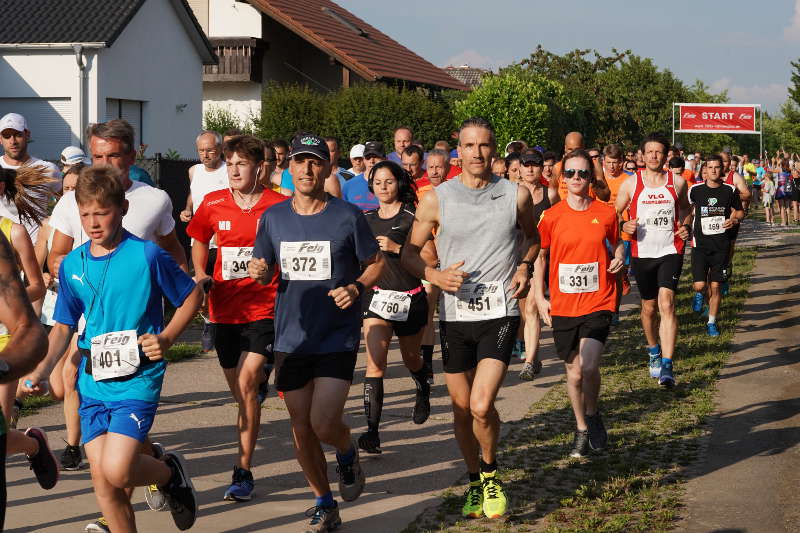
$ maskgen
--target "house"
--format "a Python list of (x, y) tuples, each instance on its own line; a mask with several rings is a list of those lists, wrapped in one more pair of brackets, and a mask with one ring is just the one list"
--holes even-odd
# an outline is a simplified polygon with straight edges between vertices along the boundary
[(332, 91), (361, 82), (379, 82), (410, 87), (425, 87), (435, 91), (446, 89), (468, 90), (465, 85), (358, 17), (329, 0), (188, 0), (219, 57), (219, 64), (204, 67), (203, 80), (204, 110), (216, 106), (230, 109), (244, 119), (260, 114), (262, 90), (270, 82), (306, 84), (321, 91)]
[(175, 150), (185, 156), (193, 155), (195, 138), (201, 124), (203, 66), (217, 63), (214, 51), (185, 0), (0, 0), (0, 11), (3, 15), (0, 33), (0, 113), (18, 112), (26, 117), (31, 133), (31, 153), (41, 158), (56, 159), (66, 145), (83, 145), (86, 124), (124, 117), (135, 127), (138, 143), (148, 144), (148, 154)]
[(492, 71), (475, 67), (471, 67), (467, 65), (463, 65), (461, 66), (448, 66), (443, 69), (449, 75), (471, 88), (473, 88), (479, 85), (483, 76)]

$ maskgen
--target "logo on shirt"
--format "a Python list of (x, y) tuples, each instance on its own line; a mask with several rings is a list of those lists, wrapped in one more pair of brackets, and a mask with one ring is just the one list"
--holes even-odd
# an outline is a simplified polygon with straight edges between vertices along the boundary
[(78, 277), (76, 274), (72, 274), (72, 279), (79, 281), (83, 287), (83, 277), (85, 277), (85, 272), (80, 276), (82, 277)]
[(218, 221), (218, 228), (220, 231), (231, 230), (231, 222), (229, 221)]
[(599, 224), (599, 222), (597, 218), (595, 218), (590, 222), (593, 224)]
[(715, 206), (717, 203), (717, 198), (712, 197), (708, 199), (708, 202), (709, 206)]
[(491, 195), (491, 200), (495, 200), (500, 198), (504, 196), (504, 194), (500, 194), (498, 195)]

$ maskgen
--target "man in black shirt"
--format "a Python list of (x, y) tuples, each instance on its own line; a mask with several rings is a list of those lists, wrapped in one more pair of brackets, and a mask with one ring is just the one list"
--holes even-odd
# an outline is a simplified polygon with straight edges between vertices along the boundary
[(702, 312), (704, 293), (708, 293), (708, 316), (707, 331), (710, 336), (719, 336), (716, 320), (721, 299), (721, 284), (727, 279), (731, 244), (735, 237), (734, 230), (744, 217), (742, 202), (736, 187), (724, 183), (722, 158), (718, 155), (711, 155), (706, 162), (707, 178), (706, 182), (693, 185), (689, 190), (689, 200), (693, 207), (692, 213), (686, 218), (686, 224), (690, 225), (693, 218), (693, 229), (692, 272), (695, 292), (693, 308), (697, 312)]

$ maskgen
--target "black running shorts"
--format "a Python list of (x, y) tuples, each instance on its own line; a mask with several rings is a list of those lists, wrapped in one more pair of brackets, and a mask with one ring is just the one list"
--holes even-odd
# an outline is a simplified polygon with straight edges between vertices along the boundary
[(237, 368), (242, 352), (248, 352), (260, 354), (266, 357), (270, 363), (274, 360), (272, 349), (274, 341), (274, 325), (272, 319), (262, 319), (257, 321), (240, 324), (212, 324), (212, 333), (215, 347), (220, 364), (223, 369)]
[(651, 300), (656, 299), (660, 288), (666, 288), (676, 292), (678, 286), (683, 264), (683, 254), (670, 254), (659, 258), (642, 258), (632, 257), (631, 266), (634, 271), (638, 289), (642, 300)]
[(597, 311), (584, 316), (574, 317), (552, 316), (552, 325), (554, 342), (557, 354), (564, 361), (568, 361), (571, 355), (577, 351), (579, 347), (580, 340), (584, 338), (592, 338), (604, 344), (609, 334), (612, 315), (611, 311)]
[[(395, 335), (399, 337), (412, 336), (420, 332), (427, 324), (428, 306), (426, 292), (423, 290), (411, 296), (411, 303), (408, 316), (406, 321), (387, 321), (392, 327)], [(373, 291), (369, 291), (362, 300), (362, 307), (363, 311), (362, 315), (364, 319), (371, 318), (385, 320), (380, 316), (369, 310), (369, 305), (372, 299)]]
[(441, 345), (444, 371), (448, 373), (462, 373), (476, 368), (481, 359), (497, 359), (507, 365), (509, 364), (513, 347), (520, 321), (520, 316), (508, 316), (501, 318), (482, 321), (466, 322), (440, 322)]
[(729, 264), (728, 253), (696, 247), (692, 249), (692, 276), (694, 282), (704, 282), (708, 281), (722, 283), (727, 280), (729, 274), (728, 269)]
[(352, 383), (357, 357), (357, 350), (350, 352), (339, 352), (315, 354), (302, 354), (279, 352), (275, 352), (276, 390), (283, 392), (298, 390), (314, 379), (323, 377), (340, 379)]

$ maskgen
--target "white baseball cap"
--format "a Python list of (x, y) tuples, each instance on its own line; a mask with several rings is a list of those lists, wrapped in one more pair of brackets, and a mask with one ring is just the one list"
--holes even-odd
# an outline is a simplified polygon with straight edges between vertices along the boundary
[(694, 160), (694, 156), (695, 155), (691, 154), (687, 156), (687, 160), (692, 161)]
[(350, 153), (350, 157), (351, 159), (356, 158), (363, 158), (364, 156), (365, 145), (363, 144), (356, 144), (351, 148)]
[(91, 160), (87, 157), (81, 148), (73, 146), (68, 146), (61, 153), (60, 161), (66, 166), (71, 166), (80, 163), (91, 164)]
[(0, 131), (3, 131), (7, 129), (12, 129), (16, 131), (23, 132), (27, 130), (27, 124), (25, 119), (22, 115), (15, 113), (9, 113), (0, 118)]

